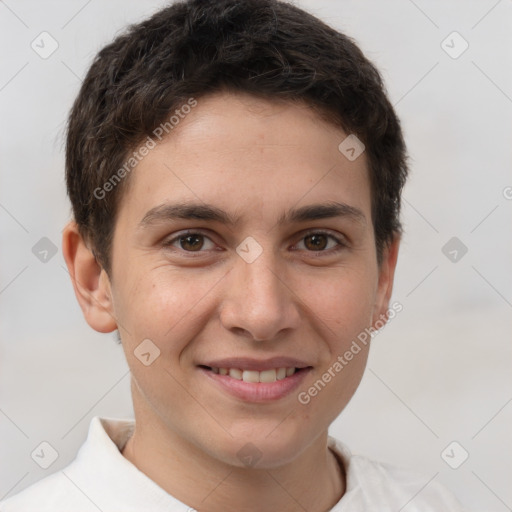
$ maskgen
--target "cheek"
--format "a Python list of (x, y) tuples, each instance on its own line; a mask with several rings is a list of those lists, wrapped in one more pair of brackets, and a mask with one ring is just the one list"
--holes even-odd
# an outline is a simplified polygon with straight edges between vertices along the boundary
[(306, 421), (315, 424), (331, 423), (346, 406), (354, 394), (361, 380), (366, 366), (370, 344), (369, 327), (370, 327), (373, 307), (374, 289), (371, 284), (359, 280), (349, 281), (340, 279), (339, 282), (330, 282), (313, 290), (312, 318), (321, 319), (317, 324), (316, 331), (323, 339), (326, 350), (319, 366), (315, 370), (306, 386), (301, 389), (298, 397), (299, 407)]
[(350, 400), (359, 384), (365, 369), (368, 356), (370, 338), (368, 329), (371, 325), (371, 321), (376, 287), (374, 276), (367, 266), (365, 271), (357, 272), (353, 269), (345, 269), (336, 276), (331, 276), (322, 281), (314, 280), (309, 286), (311, 300), (307, 303), (311, 310), (312, 323), (317, 319), (317, 333), (321, 332), (327, 349), (321, 363), (304, 392), (302, 404), (307, 406), (308, 414), (311, 419), (328, 417), (333, 420)]
[(304, 301), (311, 309), (314, 314), (329, 327), (332, 335), (343, 342), (348, 337), (358, 334), (361, 330), (370, 325), (371, 321), (376, 289), (375, 275), (367, 268), (359, 272), (353, 268), (348, 268), (336, 273), (331, 273), (322, 278), (303, 283), (302, 288), (309, 291), (305, 294), (311, 298)]
[(178, 354), (201, 326), (202, 320), (210, 311), (209, 304), (213, 295), (216, 280), (213, 275), (192, 279), (185, 273), (174, 272), (165, 266), (145, 272), (138, 277), (133, 276), (124, 283), (119, 290), (116, 312), (118, 319), (125, 329), (130, 345), (138, 344), (142, 339), (149, 338), (157, 344), (161, 351), (172, 355)]

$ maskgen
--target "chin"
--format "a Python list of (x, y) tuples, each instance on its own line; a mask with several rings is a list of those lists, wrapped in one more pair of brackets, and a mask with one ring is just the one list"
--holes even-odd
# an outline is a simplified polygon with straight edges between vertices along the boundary
[[(229, 431), (233, 436), (227, 436), (223, 443), (213, 443), (217, 448), (215, 457), (228, 464), (239, 468), (272, 469), (292, 463), (316, 438), (314, 434), (310, 434), (298, 426), (284, 425), (286, 420), (278, 426), (273, 422), (268, 424), (268, 428), (263, 428), (261, 423), (257, 425), (258, 429), (253, 427), (251, 434), (242, 428), (238, 433), (233, 430)], [(219, 446), (223, 446), (223, 450), (218, 450)]]

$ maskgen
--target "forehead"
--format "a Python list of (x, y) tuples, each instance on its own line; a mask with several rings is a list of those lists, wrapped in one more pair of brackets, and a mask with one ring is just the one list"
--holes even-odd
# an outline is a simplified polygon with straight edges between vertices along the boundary
[(365, 153), (352, 162), (337, 149), (347, 135), (342, 129), (327, 122), (306, 105), (287, 102), (276, 102), (245, 95), (229, 93), (218, 93), (198, 100), (197, 105), (175, 123), (171, 132), (138, 163), (130, 177), (130, 184), (120, 205), (120, 216), (129, 216), (131, 221), (140, 221), (146, 210), (167, 202), (208, 202), (238, 217), (267, 214), (282, 217), (283, 211), (309, 203), (330, 202), (343, 202), (362, 211), (370, 218), (370, 190)]

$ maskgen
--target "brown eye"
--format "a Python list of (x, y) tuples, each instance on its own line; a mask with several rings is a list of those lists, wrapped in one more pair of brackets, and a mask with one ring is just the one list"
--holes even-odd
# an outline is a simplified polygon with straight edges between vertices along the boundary
[(325, 248), (328, 242), (328, 237), (323, 234), (313, 234), (305, 237), (304, 239), (306, 247), (310, 250), (314, 250), (314, 251), (326, 249)]
[(180, 246), (183, 249), (187, 251), (199, 251), (203, 247), (204, 243), (204, 236), (197, 234), (194, 234), (185, 236), (179, 238)]
[(310, 252), (324, 253), (329, 254), (347, 247), (344, 241), (329, 233), (320, 231), (318, 232), (312, 232), (305, 235), (296, 246), (298, 249)]
[(190, 253), (194, 252), (199, 253), (204, 253), (213, 250), (215, 247), (215, 243), (207, 236), (199, 232), (184, 232), (167, 241), (163, 242), (163, 246), (182, 253)]

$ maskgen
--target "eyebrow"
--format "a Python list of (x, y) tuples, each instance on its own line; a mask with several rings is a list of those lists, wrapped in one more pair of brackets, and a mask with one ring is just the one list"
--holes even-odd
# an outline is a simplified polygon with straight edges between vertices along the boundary
[[(235, 226), (240, 221), (240, 217), (234, 217), (216, 206), (202, 203), (179, 203), (173, 204), (165, 203), (150, 209), (139, 223), (138, 227), (142, 229), (171, 220), (199, 220), (213, 222), (217, 222), (231, 226)], [(292, 209), (280, 216), (277, 222), (278, 225), (339, 217), (346, 218), (362, 224), (366, 224), (366, 217), (361, 210), (345, 203), (335, 202), (330, 202), (319, 204), (314, 204)]]

